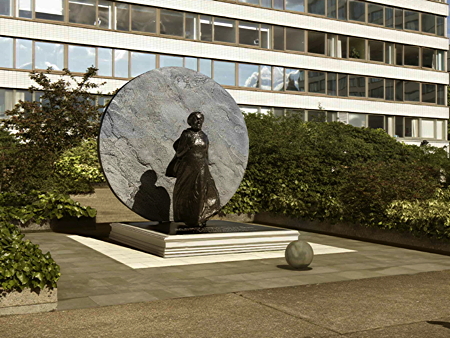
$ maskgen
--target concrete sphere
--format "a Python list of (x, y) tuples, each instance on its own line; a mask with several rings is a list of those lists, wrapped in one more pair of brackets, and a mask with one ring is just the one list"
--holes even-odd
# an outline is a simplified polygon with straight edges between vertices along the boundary
[(292, 267), (298, 269), (304, 268), (308, 267), (311, 263), (313, 259), (314, 253), (312, 248), (308, 242), (300, 240), (297, 240), (290, 243), (287, 247), (285, 251), (285, 258), (288, 264)]

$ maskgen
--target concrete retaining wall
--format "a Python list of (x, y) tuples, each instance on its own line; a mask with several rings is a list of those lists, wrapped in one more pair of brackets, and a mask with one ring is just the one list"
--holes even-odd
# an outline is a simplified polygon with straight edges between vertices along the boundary
[(0, 315), (8, 315), (32, 313), (47, 312), (55, 310), (57, 306), (57, 288), (50, 289), (46, 287), (43, 289), (25, 289), (21, 291), (7, 291), (0, 289)]

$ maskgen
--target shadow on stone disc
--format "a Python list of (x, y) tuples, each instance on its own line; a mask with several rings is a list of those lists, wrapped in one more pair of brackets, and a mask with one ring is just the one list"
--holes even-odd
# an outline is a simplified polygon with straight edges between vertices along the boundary
[(277, 268), (284, 269), (284, 270), (301, 271), (308, 271), (313, 269), (311, 267), (301, 268), (297, 268), (299, 269), (294, 268), (289, 265), (277, 265)]
[(140, 182), (141, 184), (138, 191), (135, 196), (132, 210), (146, 218), (153, 221), (168, 221), (170, 218), (170, 208), (171, 200), (167, 190), (163, 187), (156, 187), (157, 176), (155, 170), (148, 170), (140, 177)]

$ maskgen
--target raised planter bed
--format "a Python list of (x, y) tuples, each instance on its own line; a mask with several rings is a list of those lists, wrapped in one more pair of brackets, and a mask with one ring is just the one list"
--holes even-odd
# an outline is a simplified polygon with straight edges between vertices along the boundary
[(25, 289), (21, 291), (7, 291), (0, 289), (0, 315), (10, 315), (32, 313), (47, 312), (55, 310), (57, 306), (57, 288), (51, 289), (47, 287), (43, 289)]

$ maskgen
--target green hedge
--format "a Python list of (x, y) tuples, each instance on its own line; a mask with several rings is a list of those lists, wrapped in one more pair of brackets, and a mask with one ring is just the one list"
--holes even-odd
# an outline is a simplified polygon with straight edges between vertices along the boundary
[(55, 193), (45, 193), (34, 191), (27, 194), (0, 192), (0, 214), (5, 221), (14, 222), (19, 222), (23, 224), (33, 221), (41, 225), (45, 220), (60, 219), (65, 216), (78, 217), (90, 217), (92, 218), (96, 216), (96, 210), (90, 207), (81, 206), (79, 202), (75, 202), (67, 195)]
[(45, 255), (39, 248), (39, 246), (32, 243), (28, 240), (23, 239), (24, 235), (20, 233), (16, 226), (4, 220), (0, 220), (0, 285), (3, 290), (22, 290), (25, 288), (44, 288), (45, 286), (54, 288), (60, 276), (60, 269), (51, 256), (48, 251)]

